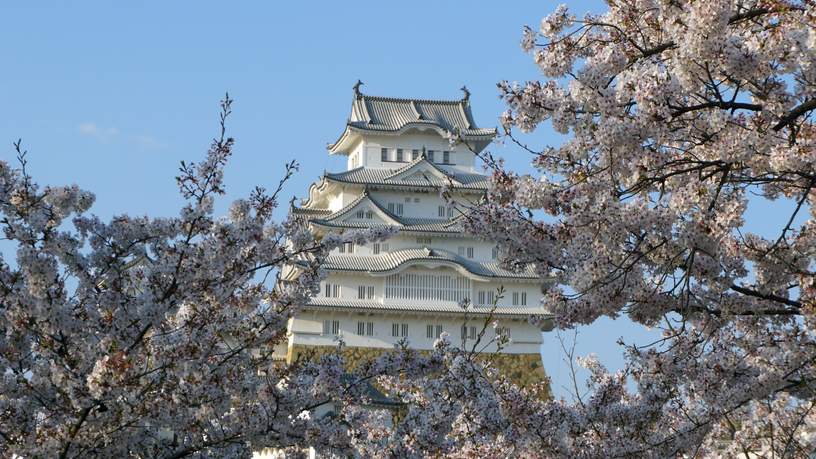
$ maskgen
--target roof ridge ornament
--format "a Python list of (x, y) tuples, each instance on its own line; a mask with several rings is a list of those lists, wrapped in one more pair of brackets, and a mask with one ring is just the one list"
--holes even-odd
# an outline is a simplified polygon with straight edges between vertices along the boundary
[(459, 89), (463, 92), (463, 96), (462, 100), (465, 102), (468, 102), (471, 93), (470, 92), (467, 88), (466, 85), (464, 85)]
[(362, 94), (360, 90), (360, 86), (364, 85), (364, 84), (359, 78), (356, 83), (353, 87), (354, 94), (356, 98), (361, 98)]

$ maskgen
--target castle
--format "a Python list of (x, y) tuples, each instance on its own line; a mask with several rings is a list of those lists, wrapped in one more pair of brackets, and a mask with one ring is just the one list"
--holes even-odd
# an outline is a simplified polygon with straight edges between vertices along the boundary
[[(499, 328), (488, 327), (486, 340), (500, 333), (510, 336), (510, 341), (494, 359), (494, 363), (511, 378), (524, 385), (544, 379), (540, 353), (542, 330), (526, 321), (529, 315), (546, 313), (539, 304), (544, 286), (532, 268), (514, 272), (501, 268), (497, 246), (463, 233), (459, 209), (480, 201), (488, 187), (488, 177), (476, 171), (476, 155), (494, 139), (497, 129), (478, 128), (473, 119), (467, 89), (463, 87), (464, 97), (457, 100), (426, 100), (368, 96), (360, 91), (359, 81), (354, 90), (350, 116), (340, 137), (327, 147), (329, 154), (346, 156), (346, 171), (327, 172), (310, 187), (308, 197), (290, 211), (296, 216), (307, 219), (312, 230), (319, 237), (328, 233), (381, 226), (396, 227), (397, 233), (386, 241), (359, 246), (350, 242), (331, 252), (324, 266), (328, 273), (319, 292), (289, 323), (286, 359), (291, 360), (304, 351), (325, 352), (336, 347), (338, 337), (343, 339), (351, 365), (392, 348), (399, 340), (406, 340), (413, 349), (428, 350), (443, 331), (449, 334), (453, 343), (475, 340), (490, 311)], [(462, 299), (471, 299), (467, 322), (459, 304)], [(449, 199), (444, 199), (439, 191), (444, 188)]]

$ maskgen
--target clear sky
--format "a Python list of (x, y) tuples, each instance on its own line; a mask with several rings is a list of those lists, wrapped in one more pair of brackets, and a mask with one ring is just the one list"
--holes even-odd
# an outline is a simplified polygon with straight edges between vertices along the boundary
[[(503, 79), (521, 81), (540, 78), (534, 63), (519, 47), (522, 25), (536, 26), (558, 3), (543, 1), (492, 2), (420, 0), (409, 2), (204, 2), (7, 2), (1, 7), (0, 52), (5, 70), (0, 73), (0, 159), (13, 160), (12, 141), (21, 138), (30, 152), (30, 169), (41, 184), (77, 184), (98, 196), (93, 212), (105, 218), (117, 214), (172, 215), (180, 205), (174, 178), (180, 160), (200, 160), (217, 128), (218, 101), (227, 90), (235, 100), (229, 131), (237, 140), (235, 155), (225, 172), (229, 196), (223, 203), (246, 195), (256, 185), (275, 186), (285, 161), (295, 158), (303, 167), (286, 189), (284, 197), (304, 197), (309, 184), (325, 170), (343, 170), (346, 162), (328, 156), (324, 146), (339, 136), (349, 113), (353, 84), (358, 78), (364, 80), (363, 92), (375, 95), (426, 98), (459, 98), (462, 84), (469, 86), (476, 123), (486, 127), (496, 126), (503, 107), (494, 84)], [(613, 369), (622, 364), (616, 338), (646, 343), (651, 335), (623, 320), (603, 320), (579, 331), (576, 354), (596, 353)], [(555, 334), (547, 334), (542, 352), (556, 395), (568, 395), (569, 372)], [(507, 159), (511, 169), (528, 171), (530, 156), (510, 146), (494, 145), (490, 150)], [(557, 144), (563, 140), (545, 128), (528, 138), (533, 145)], [(604, 8), (601, 1), (568, 2), (577, 13)]]

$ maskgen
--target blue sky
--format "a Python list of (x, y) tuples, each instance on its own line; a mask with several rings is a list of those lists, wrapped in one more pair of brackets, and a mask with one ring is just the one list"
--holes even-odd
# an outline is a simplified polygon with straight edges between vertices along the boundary
[[(40, 184), (76, 184), (98, 195), (93, 211), (103, 217), (122, 214), (174, 215), (180, 204), (174, 179), (179, 160), (199, 160), (216, 132), (218, 101), (227, 90), (236, 101), (228, 129), (237, 141), (235, 155), (226, 172), (227, 195), (220, 208), (233, 198), (245, 196), (256, 184), (273, 188), (281, 174), (283, 162), (296, 158), (303, 167), (285, 190), (284, 197), (305, 196), (308, 185), (325, 170), (342, 170), (346, 163), (328, 156), (324, 146), (338, 137), (348, 115), (354, 81), (362, 78), (364, 93), (400, 97), (459, 98), (462, 84), (470, 87), (475, 118), (481, 126), (495, 126), (503, 107), (494, 85), (502, 79), (521, 81), (540, 78), (533, 62), (519, 47), (522, 25), (536, 26), (558, 3), (537, 1), (503, 2), (416, 1), (408, 2), (85, 2), (80, 3), (56, 2), (18, 2), (0, 7), (5, 22), (0, 30), (0, 52), (6, 70), (0, 73), (0, 146), (0, 159), (13, 159), (12, 142), (20, 137), (30, 152), (30, 169)], [(620, 349), (614, 344), (619, 336), (628, 341), (648, 342), (651, 334), (622, 320), (603, 320), (579, 331), (576, 354), (596, 353), (612, 368), (620, 367)], [(565, 396), (571, 379), (555, 334), (547, 334), (542, 354), (556, 394)], [(528, 171), (530, 156), (510, 146), (494, 145), (490, 150), (506, 159), (512, 169)], [(528, 137), (532, 145), (558, 144), (563, 140), (545, 127)], [(568, 2), (575, 12), (600, 11), (603, 2)]]

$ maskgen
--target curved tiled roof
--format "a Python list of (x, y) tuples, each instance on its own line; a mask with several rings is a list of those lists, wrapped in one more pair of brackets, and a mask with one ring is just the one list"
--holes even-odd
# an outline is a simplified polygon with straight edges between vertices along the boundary
[(331, 271), (348, 271), (384, 274), (396, 270), (407, 263), (416, 262), (434, 262), (457, 265), (472, 275), (485, 278), (522, 279), (535, 279), (539, 277), (532, 266), (527, 266), (524, 270), (517, 272), (510, 271), (501, 267), (495, 262), (482, 263), (466, 258), (445, 250), (424, 248), (401, 249), (384, 255), (372, 256), (348, 255), (331, 255), (327, 257), (324, 268)]
[(354, 99), (349, 126), (359, 129), (377, 131), (397, 131), (411, 124), (422, 124), (433, 125), (452, 133), (456, 132), (466, 136), (493, 136), (497, 133), (495, 128), (486, 129), (477, 127), (474, 122), (468, 101), (464, 99), (456, 100), (441, 100), (411, 99), (371, 96), (361, 94)]
[[(447, 186), (457, 189), (467, 189), (483, 191), (488, 189), (490, 184), (487, 176), (481, 174), (445, 171), (445, 177), (438, 177), (432, 174), (424, 174), (421, 179), (398, 179), (393, 169), (376, 169), (360, 167), (351, 170), (335, 173), (324, 173), (324, 179), (338, 182), (368, 185), (421, 187), (440, 187)], [(401, 173), (408, 170), (404, 169)], [(433, 166), (439, 169), (437, 165)]]
[(413, 127), (430, 127), (436, 130), (442, 135), (454, 135), (486, 144), (497, 134), (496, 128), (479, 128), (474, 122), (468, 97), (457, 100), (439, 100), (399, 98), (372, 96), (363, 94), (356, 89), (348, 122), (344, 131), (336, 142), (328, 146), (329, 150), (335, 152), (344, 148), (340, 145), (347, 139), (350, 131), (358, 131), (376, 133), (398, 133)]
[[(439, 314), (443, 313), (464, 315), (465, 311), (456, 302), (441, 302), (437, 301), (431, 302), (402, 301), (398, 302), (381, 302), (369, 300), (353, 300), (337, 298), (312, 297), (306, 306), (329, 309), (366, 310), (373, 310), (403, 312), (407, 311)], [(493, 310), (493, 314), (497, 316), (504, 316), (527, 317), (533, 315), (547, 314), (545, 310), (539, 306), (511, 307), (498, 307)], [(490, 313), (491, 307), (472, 307), (466, 311), (471, 315), (486, 315)]]

